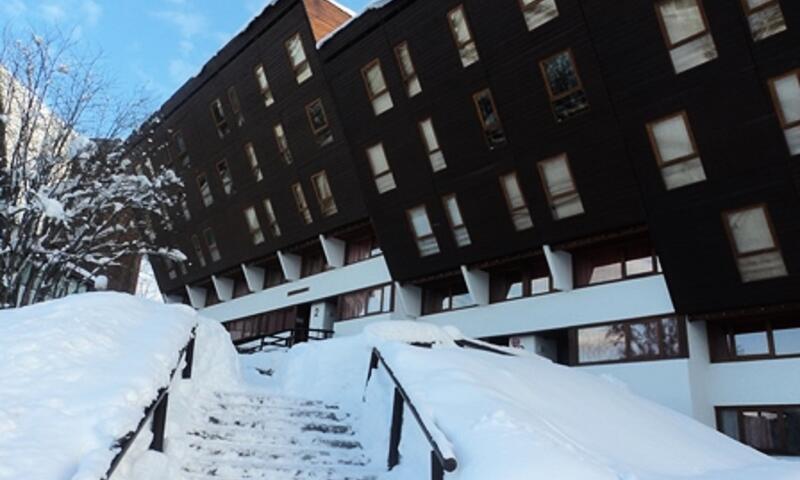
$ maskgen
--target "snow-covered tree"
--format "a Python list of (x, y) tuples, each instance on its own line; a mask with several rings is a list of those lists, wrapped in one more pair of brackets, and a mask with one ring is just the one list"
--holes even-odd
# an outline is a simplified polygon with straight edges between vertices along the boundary
[(44, 36), (7, 29), (0, 40), (0, 309), (23, 305), (56, 295), (68, 278), (100, 276), (108, 269), (115, 267), (123, 258), (137, 258), (142, 254), (168, 256), (181, 261), (182, 254), (157, 245), (152, 231), (163, 221), (161, 213), (179, 199), (179, 180), (169, 168), (155, 167), (146, 157), (159, 149), (149, 137), (147, 123), (135, 134), (139, 145), (135, 150), (137, 157), (128, 154), (130, 145), (120, 140), (143, 122), (146, 104), (144, 100), (121, 100), (98, 70), (98, 56), (86, 56), (64, 35), (55, 32)]

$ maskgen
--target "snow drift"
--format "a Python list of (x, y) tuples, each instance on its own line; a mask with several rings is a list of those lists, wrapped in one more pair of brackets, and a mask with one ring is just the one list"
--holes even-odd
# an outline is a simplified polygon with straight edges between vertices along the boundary
[[(408, 338), (411, 332), (399, 332), (397, 323), (362, 335), (295, 347), (289, 352), (257, 355), (246, 360), (249, 365), (276, 371), (269, 385), (285, 394), (313, 398), (332, 398), (353, 404), (352, 410), (362, 404), (368, 362), (372, 345), (378, 346), (418, 407), (449, 439), (460, 466), (446, 478), (461, 480), (516, 479), (627, 480), (800, 480), (800, 466), (774, 460), (678, 413), (633, 395), (623, 387), (603, 378), (555, 364), (535, 355), (512, 357), (461, 348), (441, 341), (444, 331), (433, 336), (441, 344), (429, 350), (385, 339)], [(392, 387), (384, 371), (376, 371), (368, 389), (359, 430), (370, 438), (369, 448), (377, 460), (386, 458), (391, 406)], [(401, 446), (402, 462), (387, 478), (398, 480), (428, 478), (430, 450), (407, 411)]]

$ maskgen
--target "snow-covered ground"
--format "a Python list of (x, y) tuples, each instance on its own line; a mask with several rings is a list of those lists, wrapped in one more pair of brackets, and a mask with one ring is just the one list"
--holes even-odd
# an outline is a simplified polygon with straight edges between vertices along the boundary
[[(145, 431), (111, 480), (181, 480), (190, 450), (186, 435), (201, 421), (209, 422), (201, 410), (231, 392), (239, 398), (298, 398), (335, 403), (347, 412), (372, 468), (383, 466), (387, 453), (393, 388), (384, 370), (377, 370), (364, 390), (371, 349), (378, 346), (431, 426), (442, 433), (442, 447), (453, 452), (460, 466), (446, 478), (456, 480), (524, 479), (611, 480), (800, 480), (800, 463), (777, 461), (744, 446), (688, 418), (633, 395), (617, 382), (553, 364), (536, 356), (507, 357), (453, 346), (451, 332), (417, 323), (378, 324), (362, 335), (297, 346), (290, 351), (238, 356), (220, 324), (200, 318), (189, 308), (162, 305), (116, 293), (84, 294), (19, 310), (0, 312), (0, 480), (100, 480), (114, 454), (108, 447), (137, 424), (144, 409), (166, 383), (192, 327), (198, 324), (196, 354), (192, 381), (175, 380), (171, 392), (165, 455), (146, 451), (151, 435)], [(407, 411), (401, 443), (402, 463), (382, 480), (418, 480), (429, 477), (429, 448)], [(435, 338), (440, 344), (428, 350), (400, 342)]]

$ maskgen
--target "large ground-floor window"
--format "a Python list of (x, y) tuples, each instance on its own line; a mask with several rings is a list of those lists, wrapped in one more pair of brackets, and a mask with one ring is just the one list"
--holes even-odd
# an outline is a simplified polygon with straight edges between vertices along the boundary
[(675, 316), (665, 316), (647, 318), (576, 328), (571, 331), (571, 340), (572, 364), (579, 365), (613, 363), (683, 358), (687, 356), (687, 344), (684, 318)]
[(800, 404), (791, 406), (777, 406), (717, 407), (717, 426), (719, 430), (729, 436), (765, 453), (777, 455), (800, 455)]

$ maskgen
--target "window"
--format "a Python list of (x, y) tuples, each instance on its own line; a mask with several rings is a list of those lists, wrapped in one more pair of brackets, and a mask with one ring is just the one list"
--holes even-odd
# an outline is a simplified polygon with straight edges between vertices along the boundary
[(505, 197), (513, 225), (517, 231), (521, 231), (534, 227), (527, 204), (519, 185), (516, 173), (510, 173), (500, 177), (500, 184)]
[(388, 285), (380, 286), (346, 294), (339, 297), (338, 309), (340, 321), (393, 312), (393, 289), (391, 284)]
[(223, 190), (227, 195), (231, 195), (233, 191), (233, 181), (230, 170), (228, 166), (227, 160), (223, 160), (217, 164), (217, 171), (223, 186)]
[(190, 159), (185, 141), (183, 135), (181, 131), (176, 131), (173, 135), (173, 140), (176, 147), (177, 158), (182, 165), (186, 168), (190, 163)]
[(212, 205), (214, 202), (213, 196), (207, 178), (206, 174), (201, 174), (197, 177), (197, 181), (200, 192), (204, 206), (208, 207)]
[(542, 25), (558, 17), (559, 13), (555, 0), (520, 0), (520, 4), (529, 31), (532, 31)]
[(463, 5), (460, 5), (448, 13), (448, 18), (452, 35), (459, 52), (463, 68), (465, 68), (479, 61), (479, 56), (476, 45), (469, 27)]
[(394, 48), (396, 57), (406, 89), (406, 94), (410, 99), (423, 91), (410, 53), (409, 47), (407, 42), (403, 42)]
[(693, 134), (691, 130), (687, 113), (683, 111), (666, 117), (648, 124), (647, 129), (651, 145), (655, 154), (666, 188), (670, 190), (705, 181), (706, 177), (703, 166)]
[(759, 360), (777, 358), (796, 357), (800, 356), (800, 320), (795, 316), (796, 312), (790, 314), (767, 316), (763, 318), (746, 318), (742, 320), (728, 320), (716, 322), (708, 321), (708, 336), (712, 362), (726, 362), (744, 360)]
[(752, 36), (754, 41), (762, 40), (784, 31), (788, 29), (787, 28), (779, 0), (742, 0), (743, 5), (747, 16)]
[(310, 224), (313, 222), (313, 218), (306, 200), (302, 187), (300, 183), (296, 183), (291, 186), (294, 199), (299, 213), (305, 224)]
[(205, 268), (207, 264), (204, 253), (201, 247), (200, 241), (197, 235), (192, 235), (191, 239), (196, 256), (197, 256), (198, 262), (201, 268)]
[(683, 358), (687, 356), (685, 324), (683, 320), (675, 317), (663, 317), (638, 320), (575, 329), (573, 340), (576, 344), (574, 350), (578, 365)]
[(663, 36), (670, 54), (675, 72), (679, 74), (717, 58), (718, 54), (713, 38), (710, 33), (706, 16), (702, 4), (702, 0), (659, 0), (655, 6)]
[(254, 70), (256, 79), (258, 84), (259, 90), (264, 100), (265, 106), (268, 107), (275, 103), (274, 97), (270, 86), (264, 66), (260, 63)]
[(336, 214), (338, 211), (328, 180), (327, 176), (325, 171), (321, 171), (311, 177), (317, 200), (319, 204), (322, 215), (326, 217)]
[(216, 127), (218, 134), (220, 138), (224, 138), (230, 131), (225, 115), (222, 103), (217, 97), (212, 103), (210, 107), (211, 115)]
[(490, 90), (486, 89), (474, 94), (473, 98), (482, 127), (487, 145), (491, 150), (505, 145), (506, 141), (506, 137)]
[(164, 258), (164, 263), (166, 271), (167, 269), (169, 279), (173, 280), (177, 278), (177, 273), (175, 269), (175, 264), (172, 260), (168, 258)]
[(792, 72), (770, 80), (770, 88), (775, 106), (781, 125), (784, 130), (786, 140), (791, 155), (796, 155), (800, 154), (800, 70), (796, 70)]
[(382, 255), (382, 251), (374, 233), (370, 230), (368, 233), (354, 238), (348, 238), (346, 241), (346, 247), (345, 264), (349, 265), (378, 256)]
[(597, 245), (593, 245), (572, 250), (574, 277), (574, 286), (577, 288), (642, 276), (658, 274), (661, 270), (660, 263), (650, 242), (646, 235), (636, 238)]
[(252, 240), (254, 245), (258, 245), (264, 242), (265, 238), (259, 221), (257, 215), (255, 208), (251, 206), (245, 209), (244, 214)]
[(545, 258), (540, 257), (517, 260), (506, 265), (496, 267), (489, 271), (490, 279), (490, 301), (494, 303), (526, 297), (536, 296), (554, 292), (550, 273)]
[(423, 286), (423, 299), (422, 314), (425, 315), (438, 313), (472, 307), (476, 304), (465, 283), (462, 276), (459, 274), (447, 279)]
[(378, 192), (382, 194), (395, 189), (396, 183), (387, 160), (382, 142), (367, 149), (367, 155), (369, 163)]
[(581, 199), (576, 187), (566, 153), (538, 163), (539, 173), (554, 219), (558, 220), (582, 214), (584, 210)]
[(393, 108), (393, 102), (385, 80), (379, 59), (375, 59), (363, 68), (361, 72), (368, 96), (373, 108), (374, 114), (377, 116)]
[(471, 244), (471, 238), (462, 217), (458, 202), (455, 194), (451, 194), (443, 197), (443, 203), (448, 219), (449, 224), (453, 232), (455, 242), (457, 246), (464, 247)]
[(557, 122), (564, 122), (589, 110), (589, 103), (580, 78), (576, 68), (573, 55), (571, 50), (565, 50), (540, 62), (540, 68), (544, 77), (553, 113)]
[(252, 143), (247, 143), (244, 148), (247, 159), (252, 173), (257, 183), (263, 179), (263, 175), (260, 167), (258, 161), (257, 155), (254, 147)]
[(316, 138), (317, 144), (321, 147), (330, 144), (333, 140), (333, 136), (321, 99), (318, 99), (306, 106), (307, 117), (312, 131)]
[(425, 257), (440, 253), (439, 245), (431, 226), (425, 205), (420, 205), (407, 211), (408, 220), (417, 245), (420, 256)]
[(228, 90), (228, 97), (231, 107), (233, 113), (236, 119), (238, 127), (244, 126), (245, 120), (239, 98), (238, 93), (235, 86), (231, 86)]
[(741, 277), (744, 283), (784, 276), (788, 275), (767, 209), (765, 205), (761, 205), (723, 213), (723, 219)]
[(189, 209), (187, 200), (184, 197), (181, 201), (181, 207), (184, 218), (186, 221), (190, 221), (192, 217)]
[(736, 407), (716, 407), (718, 430), (723, 433), (751, 447), (771, 455), (800, 455), (800, 405), (793, 406), (758, 406)]
[(267, 230), (273, 238), (277, 238), (281, 236), (281, 231), (270, 199), (265, 199), (263, 203), (266, 212), (267, 220)]
[(279, 152), (284, 163), (289, 164), (293, 163), (293, 157), (289, 147), (288, 141), (282, 124), (278, 124), (274, 126), (274, 132)]
[(324, 253), (320, 245), (318, 244), (313, 247), (301, 253), (302, 260), (301, 271), (301, 277), (304, 278), (324, 272), (329, 267), (326, 262)]
[(420, 134), (427, 150), (431, 166), (434, 172), (443, 170), (447, 168), (444, 155), (440, 146), (431, 118), (428, 118), (419, 122)]
[(312, 77), (312, 70), (311, 69), (305, 53), (300, 33), (297, 33), (288, 40), (285, 44), (290, 61), (290, 63), (294, 71), (297, 83), (301, 84)]
[(208, 249), (210, 256), (211, 260), (215, 262), (220, 260), (221, 256), (219, 248), (214, 234), (212, 229), (206, 228), (203, 233), (206, 245)]

